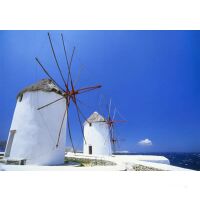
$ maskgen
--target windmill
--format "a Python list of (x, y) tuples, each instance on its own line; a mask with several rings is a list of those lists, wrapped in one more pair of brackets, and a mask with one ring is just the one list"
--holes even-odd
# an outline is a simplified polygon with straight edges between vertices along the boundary
[(122, 123), (127, 121), (125, 120), (117, 120), (115, 119), (116, 115), (117, 112), (119, 116), (120, 115), (121, 119), (122, 118), (121, 114), (119, 112), (116, 108), (115, 106), (113, 113), (113, 116), (111, 116), (111, 109), (112, 103), (111, 98), (108, 106), (107, 104), (107, 109), (108, 115), (107, 113), (107, 118), (103, 118), (105, 119), (101, 121), (96, 121), (96, 123), (103, 122), (107, 123), (109, 127), (110, 139), (112, 146), (112, 150), (114, 154), (116, 151), (116, 145), (120, 146), (119, 145), (119, 141), (123, 141), (124, 140), (119, 140), (116, 136), (116, 134), (114, 130), (114, 124), (118, 123)]
[(79, 89), (75, 88), (75, 84), (74, 84), (71, 72), (71, 69), (75, 51), (75, 46), (73, 49), (70, 59), (68, 57), (65, 45), (63, 34), (61, 34), (61, 38), (67, 67), (68, 71), (67, 78), (65, 79), (57, 59), (56, 55), (51, 38), (50, 33), (48, 33), (48, 36), (52, 52), (55, 62), (56, 65), (61, 78), (64, 85), (64, 87), (58, 84), (58, 83), (50, 74), (44, 66), (37, 57), (35, 58), (37, 62), (44, 72), (53, 83), (58, 87), (61, 92), (62, 90), (61, 96), (63, 97), (56, 99), (57, 100), (50, 102), (46, 102), (48, 103), (39, 107), (38, 106), (38, 110), (44, 109), (49, 106), (51, 106), (61, 100), (65, 99), (66, 103), (66, 107), (63, 115), (62, 120), (60, 123), (60, 127), (57, 138), (56, 147), (56, 149), (59, 145), (61, 131), (63, 126), (64, 120), (67, 114), (67, 124), (69, 135), (73, 150), (75, 151), (74, 145), (72, 140), (72, 136), (70, 126), (69, 115), (69, 107), (72, 102), (75, 106), (78, 119), (81, 128), (81, 132), (83, 136), (85, 144), (87, 142), (86, 141), (84, 137), (82, 124), (81, 122), (81, 118), (82, 116), (85, 120), (86, 119), (79, 106), (77, 101), (79, 101), (76, 96), (93, 90), (94, 90), (101, 87), (101, 85), (90, 86), (86, 87), (79, 88)]
[(61, 85), (54, 79), (38, 58), (35, 58), (37, 62), (44, 72), (48, 77), (48, 79), (43, 79), (21, 90), (17, 96), (17, 101), (11, 124), (5, 151), (4, 159), (6, 163), (9, 163), (23, 165), (25, 164), (30, 165), (59, 165), (64, 163), (66, 134), (66, 129), (68, 130), (70, 139), (74, 153), (75, 151), (70, 127), (69, 114), (69, 108), (71, 104), (75, 105), (75, 111), (77, 114), (85, 144), (86, 142), (83, 132), (83, 129), (81, 121), (81, 117), (85, 118), (84, 115), (80, 109), (78, 103), (79, 99), (76, 97), (79, 95), (96, 89), (101, 87), (101, 85), (89, 86), (76, 89), (71, 73), (71, 69), (75, 51), (75, 46), (73, 49), (70, 59), (68, 58), (63, 35), (61, 33), (62, 44), (68, 71), (67, 75), (63, 74), (57, 59), (50, 34), (48, 32), (48, 36), (52, 52), (56, 66), (62, 81)]

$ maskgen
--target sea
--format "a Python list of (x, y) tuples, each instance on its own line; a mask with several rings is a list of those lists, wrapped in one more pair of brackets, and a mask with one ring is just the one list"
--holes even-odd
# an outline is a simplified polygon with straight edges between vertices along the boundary
[(169, 159), (171, 165), (172, 165), (176, 166), (190, 169), (200, 171), (200, 152), (186, 153), (168, 152), (170, 153), (159, 153), (155, 152), (157, 153), (126, 153), (126, 155), (156, 155), (163, 156)]

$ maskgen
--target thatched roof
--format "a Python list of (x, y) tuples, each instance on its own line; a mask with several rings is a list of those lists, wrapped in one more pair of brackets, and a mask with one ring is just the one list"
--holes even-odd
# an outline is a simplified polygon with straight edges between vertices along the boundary
[(48, 79), (44, 79), (40, 80), (40, 81), (25, 88), (18, 93), (17, 98), (17, 100), (19, 96), (20, 97), (26, 92), (37, 91), (41, 90), (39, 91), (50, 92), (54, 92), (58, 94), (62, 94), (62, 91), (58, 88), (59, 87), (55, 85), (52, 80)]
[(84, 124), (88, 122), (87, 121), (90, 123), (97, 122), (104, 122), (105, 121), (106, 123), (106, 119), (101, 115), (97, 112), (94, 112), (94, 113), (90, 115), (90, 116)]

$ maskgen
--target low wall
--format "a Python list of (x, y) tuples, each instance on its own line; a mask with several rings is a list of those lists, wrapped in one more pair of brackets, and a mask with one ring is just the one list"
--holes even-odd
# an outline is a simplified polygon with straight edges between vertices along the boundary
[(83, 158), (72, 156), (69, 156), (65, 157), (65, 162), (77, 162), (81, 164), (81, 166), (111, 166), (116, 165), (116, 163), (109, 161), (100, 159), (90, 158)]

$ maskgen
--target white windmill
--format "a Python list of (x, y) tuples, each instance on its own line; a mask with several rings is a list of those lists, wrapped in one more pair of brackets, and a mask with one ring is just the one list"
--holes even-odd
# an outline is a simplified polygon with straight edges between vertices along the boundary
[[(64, 87), (60, 86), (52, 77), (41, 63), (37, 57), (36, 60), (49, 79), (44, 79), (37, 83), (31, 86), (26, 88), (20, 92), (17, 98), (17, 102), (11, 126), (6, 147), (4, 159), (6, 163), (19, 164), (42, 165), (56, 165), (64, 163), (66, 135), (66, 125), (68, 126), (69, 136), (73, 146), (70, 128), (69, 116), (68, 113), (71, 101), (75, 106), (79, 122), (81, 126), (82, 133), (83, 135), (83, 129), (80, 117), (82, 114), (77, 102), (77, 95), (102, 87), (100, 85), (75, 89), (71, 73), (71, 67), (75, 49), (74, 47), (70, 60), (68, 60), (63, 35), (61, 35), (68, 71), (67, 79), (65, 80), (64, 76), (58, 63), (49, 32), (48, 35), (52, 51), (57, 67), (63, 81)], [(84, 140), (85, 144), (86, 140)]]
[(115, 108), (114, 111), (113, 117), (111, 117), (111, 101), (110, 99), (110, 104), (108, 108), (108, 117), (106, 118), (102, 116), (97, 112), (94, 112), (87, 120), (84, 124), (84, 136), (87, 142), (86, 145), (84, 142), (83, 149), (83, 153), (87, 155), (89, 154), (92, 155), (104, 155), (109, 156), (116, 152), (116, 144), (118, 141), (115, 134), (114, 133), (114, 124), (120, 122), (125, 122), (125, 120), (115, 120), (116, 110)]
[(106, 119), (98, 113), (96, 112), (94, 112), (87, 120), (84, 124), (84, 136), (87, 142), (86, 145), (84, 142), (83, 147), (83, 152), (84, 154), (101, 155), (112, 155), (112, 147), (110, 137), (110, 133), (109, 126), (106, 122)]

